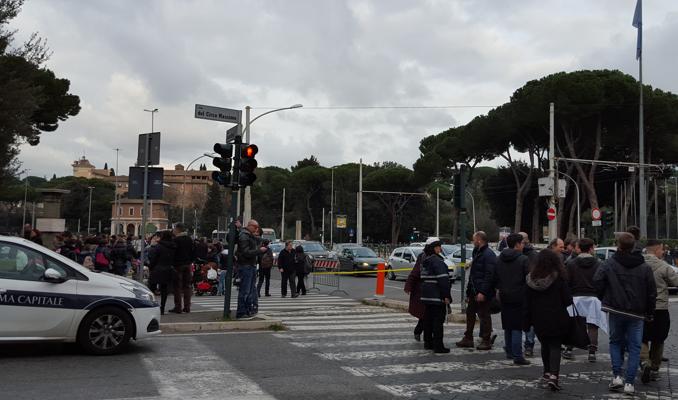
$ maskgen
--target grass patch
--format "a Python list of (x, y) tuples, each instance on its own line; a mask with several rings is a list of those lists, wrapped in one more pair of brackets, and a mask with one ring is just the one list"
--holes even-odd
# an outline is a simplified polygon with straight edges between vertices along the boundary
[(268, 329), (273, 331), (276, 332), (283, 331), (287, 329), (281, 324), (271, 324), (273, 325), (269, 325)]

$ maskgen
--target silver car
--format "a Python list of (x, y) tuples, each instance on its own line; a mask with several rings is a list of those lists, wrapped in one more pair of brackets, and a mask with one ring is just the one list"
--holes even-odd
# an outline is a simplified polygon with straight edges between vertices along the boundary
[[(387, 269), (387, 275), (390, 280), (395, 280), (401, 277), (407, 278), (411, 270), (415, 265), (417, 257), (423, 252), (424, 248), (417, 246), (395, 248), (389, 257)], [(445, 256), (444, 260), (448, 268), (448, 272), (453, 283), (458, 277), (458, 272), (455, 263), (450, 260), (449, 257)], [(403, 271), (397, 271), (401, 269), (406, 269)]]

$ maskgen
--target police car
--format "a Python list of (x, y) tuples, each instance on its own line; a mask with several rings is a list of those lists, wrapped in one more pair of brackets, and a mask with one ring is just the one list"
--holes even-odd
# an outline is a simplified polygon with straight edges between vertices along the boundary
[(73, 261), (43, 247), (21, 238), (0, 236), (0, 343), (31, 341), (53, 341), (76, 342), (88, 353), (103, 355), (117, 353), (125, 347), (131, 338), (142, 339), (159, 334), (160, 310), (152, 292), (144, 286), (132, 280), (106, 273), (93, 272)]

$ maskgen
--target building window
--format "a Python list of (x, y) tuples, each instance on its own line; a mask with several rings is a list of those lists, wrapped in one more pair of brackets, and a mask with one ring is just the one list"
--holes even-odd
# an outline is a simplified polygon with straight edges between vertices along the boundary
[(122, 207), (118, 207), (117, 211), (117, 215), (120, 216), (122, 215)]
[(130, 216), (134, 216), (134, 209), (135, 208), (131, 207), (129, 209), (129, 214)]

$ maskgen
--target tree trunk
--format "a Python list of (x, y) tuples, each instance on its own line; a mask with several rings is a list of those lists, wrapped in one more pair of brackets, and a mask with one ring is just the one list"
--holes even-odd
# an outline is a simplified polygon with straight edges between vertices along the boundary
[(536, 242), (541, 239), (540, 224), (540, 210), (543, 208), (540, 205), (541, 200), (539, 197), (535, 197), (533, 203), (532, 226), (532, 231), (531, 236), (532, 240)]
[[(588, 196), (591, 209), (600, 207), (595, 189), (595, 181), (596, 161), (599, 159), (601, 147), (602, 129), (602, 116), (599, 115), (598, 118), (595, 136), (595, 144), (594, 153), (592, 159), (593, 161), (589, 169), (588, 174), (584, 171), (584, 167), (579, 163), (574, 163), (578, 173), (578, 175), (582, 180), (583, 187)], [(572, 136), (572, 132), (566, 126), (561, 125), (569, 152), (571, 158), (580, 158), (575, 148), (575, 142)]]
[(397, 212), (393, 206), (390, 210), (391, 214), (391, 243), (392, 245), (396, 245), (398, 237), (397, 216)]
[(314, 236), (315, 230), (314, 219), (310, 202), (312, 195), (312, 194), (309, 196), (307, 196), (306, 207), (309, 216), (310, 222), (310, 234), (312, 238)]

